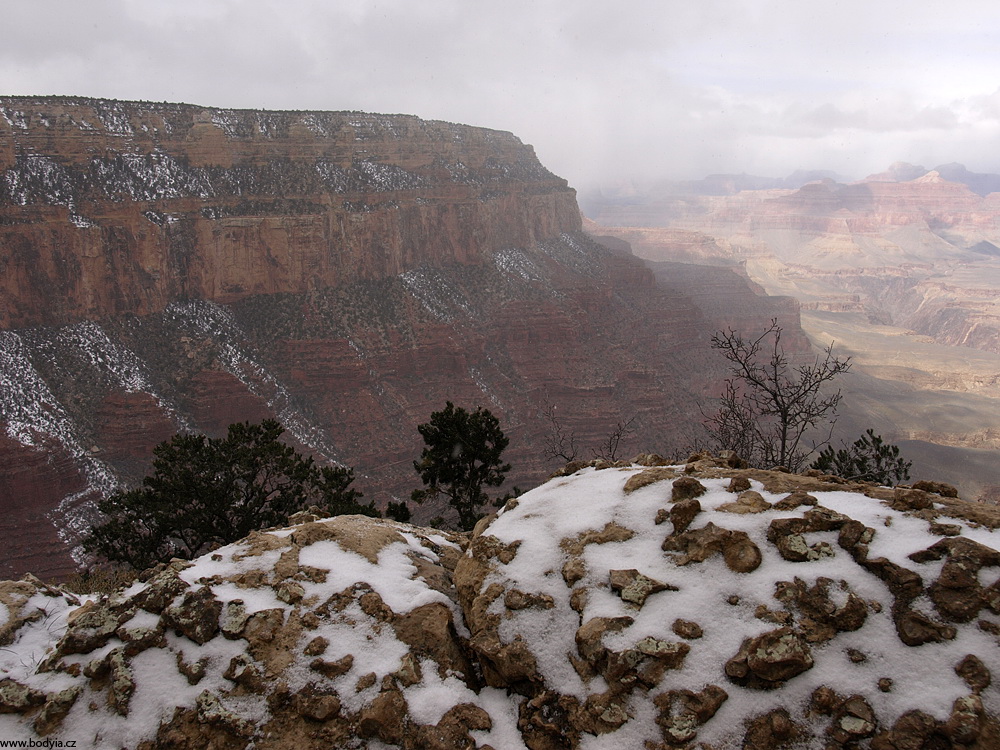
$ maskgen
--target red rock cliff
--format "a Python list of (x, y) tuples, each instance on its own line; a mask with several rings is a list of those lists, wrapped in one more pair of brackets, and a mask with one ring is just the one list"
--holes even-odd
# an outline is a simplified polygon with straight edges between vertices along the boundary
[(178, 105), (39, 98), (0, 98), (0, 318), (0, 327), (54, 324), (119, 314), (157, 312), (178, 297), (231, 303), (252, 294), (298, 292), (395, 275), (421, 264), (474, 263), (506, 247), (523, 247), (580, 227), (574, 191), (540, 165), (532, 149), (509, 133), (396, 115), (318, 112), (251, 112)]
[[(654, 273), (625, 249), (614, 254), (582, 233), (573, 190), (539, 164), (531, 149), (510, 134), (407, 117), (358, 114), (235, 112), (177, 105), (0, 98), (0, 413), (0, 504), (0, 534), (10, 541), (0, 553), (0, 576), (65, 574), (72, 566), (68, 551), (93, 515), (93, 498), (142, 479), (155, 445), (181, 429), (221, 434), (231, 422), (278, 417), (300, 450), (356, 468), (356, 486), (379, 505), (408, 495), (419, 482), (411, 465), (422, 445), (415, 427), (446, 402), (493, 410), (512, 441), (505, 457), (515, 466), (507, 484), (529, 489), (559, 464), (544, 457), (545, 404), (555, 407), (562, 426), (575, 435), (580, 456), (589, 459), (618, 423), (635, 417), (621, 454), (647, 448), (667, 453), (689, 444), (700, 416), (698, 402), (715, 395), (724, 370), (708, 347), (709, 336), (724, 325), (759, 328), (778, 315), (787, 328), (798, 325), (795, 306), (758, 295), (745, 280), (728, 270), (662, 265)], [(445, 509), (417, 508), (423, 522)]]

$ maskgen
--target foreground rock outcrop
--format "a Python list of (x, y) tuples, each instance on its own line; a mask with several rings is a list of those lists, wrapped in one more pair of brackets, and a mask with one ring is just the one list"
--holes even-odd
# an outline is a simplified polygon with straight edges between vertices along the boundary
[(74, 739), (80, 747), (198, 747), (607, 748), (950, 748), (1000, 748), (1000, 512), (947, 496), (946, 486), (894, 489), (846, 484), (839, 480), (730, 468), (734, 460), (698, 456), (686, 466), (664, 466), (648, 455), (639, 464), (574, 466), (508, 505), (467, 536), (359, 517), (299, 518), (295, 527), (261, 532), (191, 563), (175, 561), (113, 597), (77, 597), (30, 578), (0, 585), (6, 616), (0, 629), (0, 733), (5, 737)]

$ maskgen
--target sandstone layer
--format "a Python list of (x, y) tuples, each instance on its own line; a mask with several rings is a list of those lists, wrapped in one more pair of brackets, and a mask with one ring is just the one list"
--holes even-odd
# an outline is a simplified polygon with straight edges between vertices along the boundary
[(539, 164), (533, 150), (508, 133), (415, 118), (351, 113), (232, 111), (182, 105), (40, 98), (0, 98), (0, 260), (5, 270), (0, 285), (0, 327), (64, 323), (116, 314), (158, 312), (180, 297), (228, 302), (263, 293), (298, 292), (398, 274), (419, 265), (481, 260), (499, 249), (524, 246), (580, 228), (573, 190)]
[(546, 750), (557, 748), (861, 748), (1000, 748), (1000, 690), (996, 655), (1000, 644), (1000, 513), (961, 501), (943, 484), (893, 490), (828, 478), (739, 469), (736, 457), (700, 455), (673, 467), (648, 454), (632, 462), (571, 465), (464, 536), (362, 517), (296, 518), (292, 527), (262, 531), (197, 560), (161, 565), (124, 592), (80, 597), (30, 578), (0, 584), (0, 598), (9, 614), (0, 631), (0, 730), (10, 739), (71, 738), (85, 748), (290, 747)]

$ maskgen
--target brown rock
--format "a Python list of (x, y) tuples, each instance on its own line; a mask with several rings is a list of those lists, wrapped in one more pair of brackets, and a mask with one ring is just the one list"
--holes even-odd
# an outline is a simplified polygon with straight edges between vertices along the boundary
[(578, 652), (582, 658), (592, 665), (598, 665), (607, 654), (607, 650), (601, 641), (607, 632), (617, 632), (631, 625), (634, 620), (630, 617), (597, 617), (589, 620), (578, 629), (575, 636)]
[(814, 496), (802, 491), (796, 491), (775, 503), (773, 507), (777, 510), (786, 511), (790, 511), (802, 506), (816, 506), (818, 501)]
[(623, 488), (626, 495), (644, 487), (658, 482), (676, 478), (678, 473), (673, 469), (666, 467), (654, 467), (633, 475), (627, 480)]
[(834, 741), (844, 745), (873, 735), (877, 728), (877, 720), (871, 707), (861, 695), (855, 695), (844, 700), (834, 714), (833, 719), (828, 729), (827, 733)]
[(63, 720), (72, 708), (83, 689), (82, 686), (76, 685), (65, 689), (53, 695), (49, 696), (33, 722), (34, 732), (43, 737), (53, 732), (60, 727)]
[(729, 697), (725, 690), (715, 685), (709, 684), (703, 690), (696, 692), (689, 690), (671, 690), (654, 697), (654, 704), (658, 710), (656, 721), (660, 727), (665, 741), (671, 746), (680, 746), (695, 739), (698, 729), (714, 716)]
[(757, 569), (762, 561), (762, 554), (757, 546), (744, 531), (733, 531), (730, 539), (723, 548), (723, 557), (728, 568), (734, 572), (749, 573)]
[(956, 744), (971, 745), (978, 741), (984, 728), (985, 722), (985, 713), (982, 700), (978, 695), (970, 695), (959, 698), (954, 702), (952, 711), (943, 728), (944, 733)]
[(572, 718), (579, 710), (579, 703), (575, 698), (550, 691), (543, 691), (520, 705), (517, 726), (526, 745), (533, 750), (567, 750), (578, 746), (580, 734)]
[(678, 501), (670, 508), (669, 515), (669, 519), (673, 526), (673, 534), (681, 533), (686, 530), (695, 517), (701, 512), (702, 508), (700, 502), (695, 498), (689, 498)]
[(198, 721), (203, 724), (208, 724), (223, 727), (240, 737), (247, 738), (253, 734), (254, 728), (250, 722), (238, 716), (223, 706), (217, 696), (206, 689), (196, 698), (197, 715)]
[(508, 610), (521, 610), (530, 608), (543, 609), (550, 609), (555, 606), (554, 601), (550, 595), (546, 594), (532, 594), (523, 592), (518, 589), (509, 589), (504, 596), (504, 603)]
[(294, 696), (293, 700), (295, 709), (299, 715), (311, 720), (319, 722), (325, 722), (338, 715), (341, 709), (341, 702), (337, 696), (316, 691), (315, 686), (308, 686)]
[(329, 646), (329, 641), (324, 637), (318, 636), (310, 641), (303, 650), (303, 653), (308, 656), (318, 656), (323, 654)]
[(407, 703), (401, 691), (394, 688), (381, 691), (372, 702), (363, 708), (358, 718), (357, 728), (361, 737), (380, 740), (385, 743), (399, 745), (403, 743), (409, 724)]
[(274, 609), (262, 610), (254, 613), (247, 619), (242, 635), (251, 644), (269, 643), (284, 624), (285, 618), (285, 613), (283, 609), (273, 608)]
[(702, 637), (704, 633), (700, 625), (694, 622), (688, 620), (677, 618), (672, 625), (672, 631), (679, 636), (686, 639), (697, 639)]
[(968, 654), (963, 659), (955, 668), (955, 672), (962, 678), (973, 692), (978, 695), (991, 684), (991, 675), (990, 671), (978, 657), (972, 654)]
[(787, 747), (791, 743), (795, 743), (803, 734), (803, 730), (791, 717), (787, 710), (779, 708), (751, 720), (744, 735), (742, 746), (744, 750), (769, 750)]
[(653, 453), (643, 453), (637, 455), (631, 459), (631, 464), (649, 467), (663, 466), (668, 465), (668, 462), (660, 455)]
[(247, 654), (238, 654), (231, 659), (228, 667), (223, 674), (225, 678), (234, 682), (252, 693), (263, 694), (265, 687), (265, 676), (261, 670)]
[(727, 677), (735, 683), (748, 687), (759, 689), (774, 689), (788, 680), (809, 669), (814, 665), (810, 649), (804, 640), (789, 628), (785, 627), (745, 640), (738, 653), (726, 663), (725, 669)]
[(758, 492), (752, 490), (748, 490), (741, 493), (735, 502), (723, 504), (717, 508), (718, 511), (739, 514), (751, 514), (763, 512), (770, 509), (773, 506), (761, 496)]
[(323, 659), (317, 658), (309, 662), (309, 669), (331, 679), (348, 673), (354, 665), (354, 654), (349, 654), (335, 661), (326, 661)]
[(589, 544), (601, 544), (626, 541), (634, 537), (634, 531), (614, 522), (609, 522), (602, 529), (586, 531), (571, 539), (565, 539), (560, 542), (560, 547), (571, 555), (580, 555)]
[(586, 566), (582, 558), (578, 556), (574, 556), (567, 560), (562, 569), (562, 576), (568, 587), (572, 587), (586, 575)]
[(609, 574), (609, 582), (612, 590), (618, 593), (622, 600), (641, 608), (648, 597), (653, 594), (664, 591), (678, 591), (677, 587), (657, 581), (644, 575), (633, 569), (626, 570), (611, 570)]
[(888, 747), (901, 750), (920, 750), (925, 747), (925, 743), (937, 733), (938, 723), (931, 715), (919, 710), (911, 710), (901, 715), (894, 723), (887, 737)]
[(757, 619), (775, 624), (786, 625), (791, 623), (793, 619), (792, 613), (784, 610), (772, 610), (762, 604), (756, 607), (754, 615)]
[(681, 477), (673, 481), (671, 500), (677, 502), (681, 500), (698, 497), (704, 494), (707, 490), (698, 480), (692, 477)]
[(745, 532), (723, 529), (710, 522), (702, 528), (667, 537), (661, 546), (664, 551), (680, 553), (673, 558), (678, 565), (685, 565), (694, 562), (703, 562), (713, 555), (722, 552), (728, 567), (736, 572), (750, 572), (758, 567), (762, 558), (759, 550)]
[(959, 536), (962, 532), (962, 526), (958, 524), (951, 524), (935, 522), (931, 522), (929, 525), (929, 530), (931, 534), (942, 536)]
[(909, 646), (918, 646), (926, 643), (939, 642), (954, 639), (957, 633), (956, 629), (952, 626), (934, 622), (922, 613), (909, 609), (894, 610), (894, 620), (897, 632), (902, 642)]
[(228, 601), (223, 608), (220, 623), (220, 629), (223, 635), (229, 639), (236, 639), (241, 637), (244, 628), (249, 617), (245, 604), (243, 600), (238, 599)]
[(491, 686), (532, 692), (540, 679), (536, 660), (533, 653), (521, 636), (517, 636), (509, 643), (502, 643), (495, 632), (486, 630), (475, 634), (468, 644), (476, 655), (486, 683)]
[(896, 488), (894, 491), (894, 496), (890, 505), (893, 509), (901, 511), (918, 510), (928, 509), (932, 507), (932, 498), (925, 492), (918, 489), (910, 489)]
[(164, 611), (163, 618), (166, 625), (200, 645), (212, 639), (219, 631), (219, 621), (223, 607), (222, 602), (215, 599), (210, 587), (204, 586), (198, 589), (186, 592), (181, 601)]
[(955, 487), (945, 483), (922, 480), (912, 484), (913, 489), (935, 494), (945, 497), (958, 498), (958, 492)]
[(726, 491), (736, 494), (738, 494), (751, 489), (751, 481), (746, 477), (742, 476), (738, 476), (731, 479)]
[(393, 627), (398, 638), (409, 646), (412, 653), (419, 656), (424, 656), (434, 660), (440, 668), (462, 676), (467, 680), (471, 679), (474, 671), (466, 655), (464, 642), (456, 633), (451, 610), (441, 601), (418, 606), (406, 614), (396, 616), (393, 622)]
[(815, 689), (810, 697), (809, 710), (813, 713), (828, 716), (832, 714), (842, 702), (842, 698), (830, 687), (824, 685)]
[(41, 705), (47, 700), (45, 694), (21, 684), (10, 678), (0, 679), (0, 713), (25, 713), (34, 707)]

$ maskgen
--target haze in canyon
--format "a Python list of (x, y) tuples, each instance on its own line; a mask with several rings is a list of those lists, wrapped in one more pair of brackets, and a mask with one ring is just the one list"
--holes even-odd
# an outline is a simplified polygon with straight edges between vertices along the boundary
[(639, 256), (655, 261), (669, 260), (738, 267), (770, 294), (792, 296), (802, 304), (801, 324), (817, 347), (836, 341), (836, 351), (854, 358), (854, 370), (842, 379), (846, 399), (836, 437), (849, 442), (869, 426), (900, 445), (914, 461), (914, 473), (961, 484), (964, 497), (996, 500), (1000, 475), (995, 462), (1000, 442), (1000, 322), (996, 300), (1000, 291), (1000, 175), (975, 173), (954, 162), (932, 169), (898, 162), (864, 180), (845, 184), (821, 173), (800, 173), (780, 181), (741, 175), (717, 175), (701, 181), (659, 184), (646, 189), (584, 195), (582, 208), (596, 222), (589, 229), (628, 241)]

